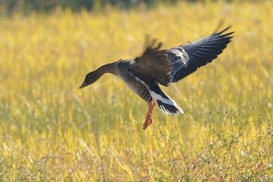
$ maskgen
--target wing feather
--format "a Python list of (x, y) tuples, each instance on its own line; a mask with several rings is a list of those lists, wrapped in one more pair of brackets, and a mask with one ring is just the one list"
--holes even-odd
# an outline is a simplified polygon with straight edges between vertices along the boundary
[(229, 27), (217, 33), (210, 34), (211, 35), (188, 44), (172, 48), (166, 51), (168, 55), (169, 59), (173, 65), (173, 71), (171, 72), (172, 82), (176, 82), (182, 79), (195, 71), (199, 68), (213, 61), (227, 46), (227, 45), (231, 40), (233, 32), (224, 33), (231, 27)]
[(171, 83), (171, 79), (170, 74), (172, 70), (172, 64), (169, 60), (165, 50), (161, 50), (161, 42), (157, 43), (156, 39), (154, 39), (150, 40), (149, 37), (146, 37), (146, 47), (144, 52), (139, 56), (135, 58), (135, 63), (136, 63), (132, 69), (133, 72), (139, 75), (144, 75), (146, 78), (146, 76), (153, 77), (153, 80), (155, 80), (162, 85), (167, 86)]

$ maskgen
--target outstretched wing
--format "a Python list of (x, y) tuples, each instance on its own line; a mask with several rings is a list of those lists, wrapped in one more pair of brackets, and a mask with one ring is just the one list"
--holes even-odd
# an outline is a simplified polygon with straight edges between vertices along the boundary
[(195, 71), (200, 67), (205, 65), (213, 61), (227, 46), (227, 45), (231, 40), (233, 32), (224, 33), (231, 27), (229, 27), (221, 31), (214, 33), (204, 38), (193, 42), (186, 45), (182, 45), (177, 47), (172, 48), (166, 51), (169, 59), (173, 65), (173, 70), (171, 74), (172, 79), (171, 82), (176, 82), (182, 79)]

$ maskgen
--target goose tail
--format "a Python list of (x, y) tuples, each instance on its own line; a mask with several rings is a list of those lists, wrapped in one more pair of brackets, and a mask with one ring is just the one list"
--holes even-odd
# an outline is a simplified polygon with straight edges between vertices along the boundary
[(182, 113), (182, 114), (184, 113), (182, 109), (172, 100), (169, 100), (169, 102), (164, 102), (160, 100), (157, 100), (157, 103), (161, 111), (165, 113), (170, 115), (175, 114)]

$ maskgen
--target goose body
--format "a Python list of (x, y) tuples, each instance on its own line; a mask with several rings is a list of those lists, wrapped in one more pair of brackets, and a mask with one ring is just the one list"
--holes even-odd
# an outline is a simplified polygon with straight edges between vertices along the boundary
[(104, 73), (110, 73), (119, 77), (130, 89), (147, 102), (149, 106), (145, 121), (142, 128), (145, 129), (152, 123), (152, 112), (155, 105), (157, 104), (162, 111), (167, 114), (172, 114), (183, 113), (183, 110), (161, 89), (159, 85), (169, 87), (172, 83), (177, 82), (198, 69), (200, 67), (212, 62), (226, 47), (231, 40), (233, 32), (226, 33), (229, 27), (219, 32), (216, 32), (204, 38), (185, 45), (181, 45), (167, 50), (161, 49), (161, 43), (157, 43), (155, 39), (153, 40), (146, 39), (146, 49), (142, 54), (134, 59), (126, 60), (119, 60), (115, 62), (101, 66), (98, 69), (87, 74), (80, 88), (87, 86), (97, 81)]

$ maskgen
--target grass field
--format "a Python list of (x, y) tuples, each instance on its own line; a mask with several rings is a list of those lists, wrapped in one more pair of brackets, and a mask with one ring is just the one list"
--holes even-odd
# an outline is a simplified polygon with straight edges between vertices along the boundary
[[(27, 17), (17, 15), (1, 18), (0, 31), (0, 62), (1, 66), (0, 81), (0, 136), (1, 142), (0, 153), (0, 181), (178, 181), (273, 181), (273, 62), (273, 26), (272, 21), (273, 13), (271, 0), (260, 3), (208, 3), (193, 4), (179, 3), (174, 6), (159, 5), (148, 10), (142, 7), (130, 10), (120, 10), (108, 7), (101, 12), (91, 13), (84, 11), (76, 14), (68, 10), (56, 9), (50, 16), (34, 13)], [(144, 131), (142, 127), (148, 105), (125, 86), (118, 78), (111, 75), (104, 75), (97, 83), (82, 90), (77, 89), (84, 79), (85, 74), (103, 64), (115, 61), (121, 58), (133, 58), (143, 50), (144, 35), (149, 34), (163, 42), (164, 49), (179, 45), (208, 35), (215, 30), (220, 20), (225, 20), (224, 25), (233, 25), (232, 30), (236, 32), (233, 41), (218, 59), (176, 84), (164, 89), (186, 113), (172, 116), (163, 114), (157, 107), (154, 111), (153, 124)]]

